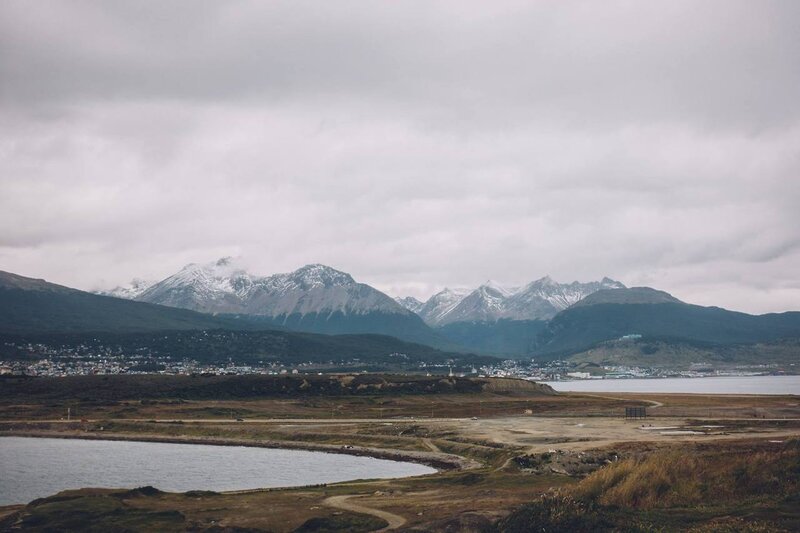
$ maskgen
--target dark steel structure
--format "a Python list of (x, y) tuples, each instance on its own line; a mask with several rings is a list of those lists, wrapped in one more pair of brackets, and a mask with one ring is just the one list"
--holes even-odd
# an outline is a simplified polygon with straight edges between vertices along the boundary
[(646, 409), (645, 407), (625, 407), (625, 419), (643, 419), (647, 418)]

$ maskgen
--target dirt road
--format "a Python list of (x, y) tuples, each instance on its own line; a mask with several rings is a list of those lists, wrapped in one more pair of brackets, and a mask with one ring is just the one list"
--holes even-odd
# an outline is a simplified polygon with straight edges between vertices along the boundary
[[(497, 443), (526, 448), (532, 453), (540, 453), (554, 448), (576, 450), (582, 450), (613, 445), (620, 442), (658, 441), (665, 442), (728, 439), (739, 439), (747, 437), (790, 438), (800, 435), (800, 428), (758, 427), (744, 429), (724, 426), (725, 422), (721, 420), (719, 429), (707, 434), (672, 434), (645, 430), (642, 421), (625, 420), (621, 418), (599, 417), (507, 417), (443, 424), (439, 427), (470, 437)], [(683, 418), (658, 418), (658, 425), (679, 428), (687, 421)]]
[(357, 495), (340, 495), (338, 496), (332, 496), (324, 500), (323, 504), (328, 506), (347, 511), (358, 513), (367, 514), (384, 520), (389, 524), (385, 528), (378, 530), (379, 532), (393, 530), (403, 526), (406, 522), (405, 518), (399, 515), (361, 505), (352, 501), (353, 498), (364, 497)]

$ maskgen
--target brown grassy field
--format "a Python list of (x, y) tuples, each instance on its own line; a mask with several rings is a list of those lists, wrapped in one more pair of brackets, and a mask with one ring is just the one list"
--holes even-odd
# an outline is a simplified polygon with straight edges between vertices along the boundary
[(407, 417), (422, 418), (452, 418), (489, 417), (530, 414), (551, 415), (555, 414), (596, 415), (610, 415), (623, 412), (625, 405), (649, 405), (633, 400), (608, 399), (579, 395), (544, 396), (519, 394), (515, 395), (485, 392), (470, 394), (442, 394), (434, 396), (354, 396), (295, 398), (274, 398), (220, 401), (210, 400), (122, 400), (98, 404), (97, 402), (8, 400), (0, 404), (0, 420), (56, 420), (67, 417), (67, 408), (74, 419), (172, 419), (195, 420), (244, 418), (249, 419), (387, 419)]
[[(798, 397), (615, 394), (611, 397), (583, 394), (545, 394), (532, 389), (428, 394), (373, 394), (279, 398), (265, 397), (224, 400), (161, 398), (155, 400), (119, 399), (98, 404), (70, 403), (75, 420), (61, 420), (66, 402), (41, 398), (34, 401), (4, 397), (0, 414), (0, 435), (141, 439), (304, 448), (418, 460), (441, 467), (439, 473), (423, 477), (381, 481), (356, 481), (321, 487), (227, 493), (168, 494), (157, 491), (79, 491), (25, 506), (6, 508), (0, 530), (80, 529), (146, 531), (157, 530), (274, 531), (370, 531), (385, 528), (414, 531), (529, 531), (532, 523), (550, 524), (548, 531), (611, 530), (630, 523), (644, 531), (665, 523), (664, 531), (713, 528), (779, 530), (799, 526), (792, 504), (797, 497), (798, 455), (794, 439), (800, 437)], [(624, 406), (648, 405), (649, 420), (623, 420)]]

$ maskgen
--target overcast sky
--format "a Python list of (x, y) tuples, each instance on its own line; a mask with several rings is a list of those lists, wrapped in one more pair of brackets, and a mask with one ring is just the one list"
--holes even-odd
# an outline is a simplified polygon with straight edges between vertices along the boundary
[(443, 286), (474, 286), (490, 278), (517, 285), (548, 274), (560, 281), (599, 279), (607, 275), (630, 285), (651, 285), (687, 301), (752, 312), (800, 310), (800, 1), (537, 2), (391, 1), (184, 2), (3, 0), (0, 4), (0, 269), (85, 289), (108, 288), (137, 277), (161, 279), (190, 262), (205, 262), (229, 255), (241, 257), (257, 273), (285, 272), (311, 262), (330, 264), (393, 295), (427, 296)]

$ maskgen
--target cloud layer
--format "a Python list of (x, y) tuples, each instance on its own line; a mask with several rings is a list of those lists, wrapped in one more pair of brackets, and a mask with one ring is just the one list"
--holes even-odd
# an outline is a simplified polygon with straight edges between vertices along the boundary
[(796, 2), (540, 2), (313, 2), (28, 2), (13, 0), (0, 3), (0, 268), (88, 289), (119, 284), (135, 276), (159, 279), (186, 264), (228, 255), (243, 256), (257, 273), (283, 272), (313, 261), (332, 265), (393, 294), (424, 296), (445, 285), (476, 285), (489, 277), (519, 284), (548, 273), (560, 281), (596, 279), (604, 275), (668, 290), (684, 300), (754, 312), (800, 309), (800, 5)]

